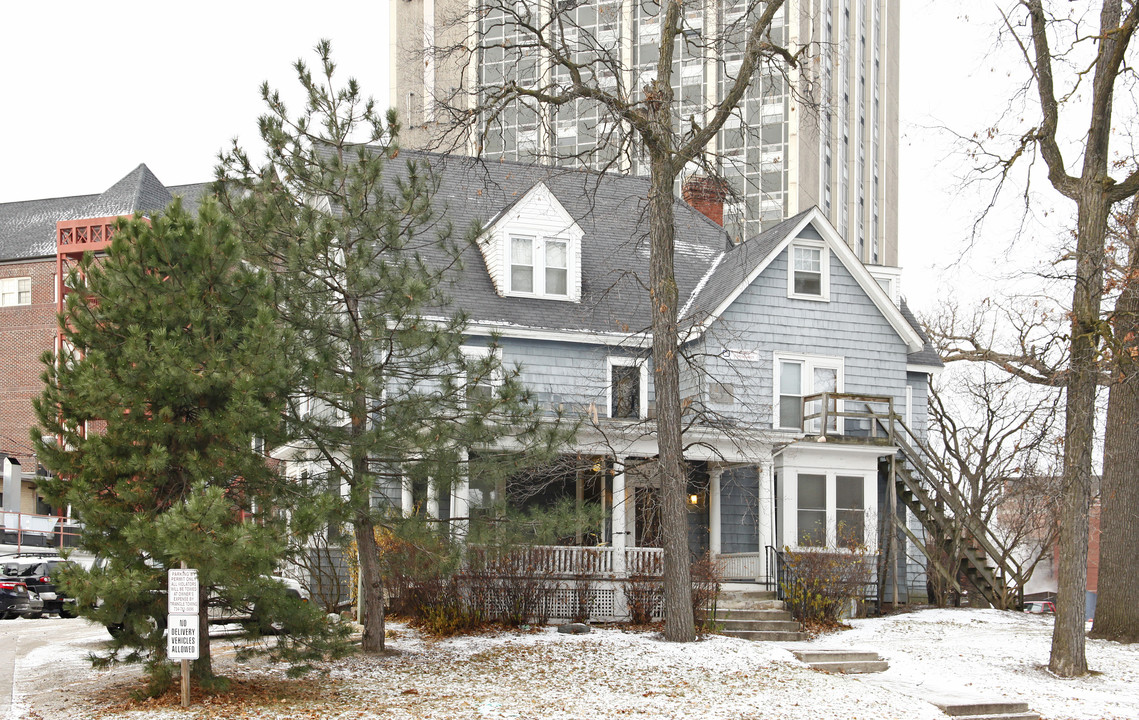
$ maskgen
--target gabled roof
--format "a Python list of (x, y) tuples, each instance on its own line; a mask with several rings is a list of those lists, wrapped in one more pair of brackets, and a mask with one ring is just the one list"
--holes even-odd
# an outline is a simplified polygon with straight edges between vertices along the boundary
[(927, 342), (881, 288), (873, 277), (842, 239), (817, 207), (812, 207), (770, 228), (759, 235), (728, 250), (701, 281), (684, 306), (684, 318), (692, 324), (692, 336), (698, 335), (720, 316), (793, 240), (802, 236), (823, 240), (834, 257), (838, 259), (913, 353), (921, 351)]
[(905, 299), (901, 299), (899, 310), (923, 340), (923, 346), (921, 350), (909, 353), (907, 360), (907, 364), (919, 370), (930, 370), (936, 373), (945, 365), (933, 346), (927, 334), (922, 327), (920, 322), (912, 312)]
[(141, 164), (101, 194), (5, 203), (0, 203), (0, 261), (53, 256), (55, 251), (57, 221), (130, 215), (136, 212), (147, 214), (163, 209), (172, 201), (174, 195), (182, 195), (188, 209), (195, 211), (199, 202), (208, 189), (208, 183), (166, 187), (154, 175), (145, 164)]

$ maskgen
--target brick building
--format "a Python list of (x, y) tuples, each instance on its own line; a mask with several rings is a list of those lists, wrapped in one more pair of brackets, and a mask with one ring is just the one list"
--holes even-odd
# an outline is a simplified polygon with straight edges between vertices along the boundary
[(192, 212), (208, 185), (202, 184), (166, 187), (144, 165), (140, 165), (105, 191), (90, 195), (0, 203), (0, 454), (4, 471), (3, 510), (10, 512), (54, 514), (36, 491), (35, 477), (44, 472), (35, 459), (29, 437), (35, 421), (31, 400), (41, 392), (41, 355), (55, 349), (58, 335), (56, 318), (68, 268), (86, 251), (98, 252), (105, 248), (115, 218), (139, 213), (145, 215), (164, 208), (178, 195)]

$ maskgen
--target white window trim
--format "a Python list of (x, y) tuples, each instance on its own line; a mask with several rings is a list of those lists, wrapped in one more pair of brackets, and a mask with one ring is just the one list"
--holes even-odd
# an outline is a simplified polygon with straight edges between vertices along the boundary
[[(501, 364), (501, 348), (492, 348), (484, 346), (461, 346), (460, 349), (465, 361), (480, 360), (493, 356), (499, 360), (499, 366), (486, 381), (494, 393), (504, 383), (504, 373)], [(465, 390), (467, 376), (465, 366), (460, 375), (460, 381)]]
[[(0, 279), (0, 306), (5, 307), (12, 307), (27, 306), (31, 304), (31, 276), (18, 276), (14, 277)], [(29, 288), (27, 302), (20, 302), (19, 297), (20, 293), (19, 286), (21, 281), (27, 281)], [(15, 295), (15, 302), (3, 302), (3, 295)]]
[[(803, 369), (801, 379), (804, 384), (812, 380), (816, 368), (836, 369), (836, 393), (844, 393), (844, 358), (840, 356), (825, 356), (776, 352), (773, 354), (772, 397), (772, 427), (777, 430), (800, 430), (801, 428), (784, 427), (779, 424), (780, 412), (781, 362), (802, 362)], [(801, 385), (800, 392), (800, 397), (813, 394), (812, 390), (804, 390)], [(836, 429), (840, 435), (842, 431), (841, 423), (836, 423)], [(840, 402), (838, 410), (842, 409)]]
[[(576, 245), (578, 241), (573, 238), (559, 234), (552, 235), (540, 233), (518, 232), (503, 232), (505, 288), (504, 295), (512, 297), (528, 297), (576, 302), (580, 299), (575, 296), (577, 274), (576, 261), (577, 256)], [(551, 241), (565, 244), (566, 270), (566, 292), (560, 295), (546, 292), (546, 247)], [(532, 243), (532, 291), (522, 291), (513, 289), (513, 262), (512, 253), (514, 239), (529, 239)]]
[[(837, 469), (826, 469), (798, 467), (784, 470), (786, 477), (784, 481), (787, 494), (794, 493), (793, 501), (789, 498), (790, 515), (787, 524), (794, 524), (793, 532), (785, 540), (787, 545), (797, 550), (806, 551), (850, 552), (845, 548), (839, 548), (837, 534), (838, 518), (837, 495), (837, 477), (855, 477), (863, 479), (863, 510), (864, 514), (863, 541), (870, 552), (877, 552), (876, 521), (877, 504), (876, 497), (872, 492), (876, 487), (877, 477), (860, 471)], [(800, 474), (811, 475), (822, 475), (825, 479), (825, 520), (826, 538), (824, 547), (812, 546), (803, 546), (799, 544), (800, 534), (798, 524), (799, 501), (798, 496), (798, 483)]]
[[(605, 377), (606, 397), (606, 417), (612, 418), (613, 403), (612, 390), (612, 376), (614, 367), (639, 367), (640, 372), (639, 385), (639, 404), (637, 421), (647, 420), (648, 408), (648, 369), (645, 360), (631, 357), (609, 356), (606, 360), (606, 373)], [(631, 420), (627, 418), (614, 418), (618, 420)]]
[[(807, 300), (819, 302), (829, 302), (830, 258), (830, 250), (823, 241), (797, 239), (789, 244), (787, 250), (787, 298)], [(820, 266), (821, 272), (820, 285), (821, 295), (796, 293), (794, 288), (795, 270), (794, 254), (796, 248), (807, 248), (820, 250)]]

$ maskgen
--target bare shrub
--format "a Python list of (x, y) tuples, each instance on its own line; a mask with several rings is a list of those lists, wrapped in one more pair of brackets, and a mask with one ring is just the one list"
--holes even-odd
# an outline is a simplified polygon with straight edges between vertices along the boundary
[(554, 591), (558, 586), (550, 556), (556, 549), (540, 547), (509, 546), (505, 547), (469, 547), (466, 568), (460, 579), (471, 606), (488, 619), (513, 627), (530, 623), (544, 624), (550, 617), (550, 602)]
[(720, 589), (720, 585), (722, 573), (718, 563), (712, 559), (710, 555), (706, 553), (690, 565), (690, 575), (692, 579), (692, 599), (694, 618), (697, 630), (705, 632), (714, 630), (716, 610)]
[(811, 631), (828, 630), (841, 626), (842, 612), (851, 605), (851, 601), (864, 597), (867, 587), (873, 583), (874, 563), (865, 545), (854, 543), (844, 543), (842, 548), (794, 551), (786, 548), (783, 554), (786, 571), (781, 587), (788, 610)]

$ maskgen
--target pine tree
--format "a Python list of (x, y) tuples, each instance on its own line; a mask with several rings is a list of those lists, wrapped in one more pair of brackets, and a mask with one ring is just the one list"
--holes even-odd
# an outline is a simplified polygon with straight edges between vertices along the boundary
[[(252, 249), (251, 256), (273, 274), (276, 310), (295, 338), (287, 353), (300, 372), (288, 410), (295, 461), (313, 469), (309, 480), (339, 502), (329, 520), (351, 523), (357, 550), (364, 617), (363, 651), (376, 652), (384, 648), (383, 587), (376, 529), (398, 529), (387, 511), (373, 503), (382, 486), (420, 481), (445, 496), (467, 471), (470, 449), (495, 448), (506, 435), (530, 464), (546, 461), (567, 437), (561, 418), (545, 416), (519, 381), (518, 371), (503, 368), (491, 340), (490, 351), (474, 357), (464, 353), (466, 316), (452, 308), (446, 290), (459, 266), (462, 250), (476, 240), (480, 228), (470, 228), (460, 240), (430, 204), (436, 185), (427, 167), (397, 160), (395, 113), (382, 118), (352, 79), (336, 88), (329, 42), (317, 46), (322, 71), (316, 79), (301, 60), (295, 64), (306, 100), (305, 108), (293, 118), (277, 92), (261, 87), (269, 112), (259, 120), (261, 138), (268, 150), (268, 163), (260, 167), (237, 144), (220, 159), (218, 194)], [(487, 472), (494, 453), (483, 453), (480, 466)]]
[[(274, 612), (284, 599), (283, 588), (269, 578), (288, 551), (290, 538), (284, 511), (297, 507), (298, 489), (287, 486), (253, 444), (255, 438), (273, 439), (280, 425), (291, 372), (279, 350), (285, 339), (272, 314), (267, 278), (244, 263), (240, 245), (214, 202), (206, 202), (195, 220), (176, 200), (163, 215), (119, 221), (108, 255), (97, 260), (86, 254), (72, 275), (61, 323), (64, 341), (58, 356), (44, 355), (46, 390), (34, 404), (40, 424), (32, 438), (42, 463), (56, 475), (44, 488), (54, 504), (70, 506), (83, 523), (82, 547), (102, 560), (94, 570), (64, 578), (86, 617), (122, 629), (104, 661), (146, 661), (153, 693), (162, 692), (172, 676), (163, 638), (166, 570), (185, 564), (198, 570), (201, 602), (199, 637), (208, 638), (207, 602), (238, 608), (260, 603), (265, 613)], [(225, 685), (213, 675), (208, 639), (192, 669), (200, 685)], [(315, 609), (294, 622), (301, 634), (321, 635), (323, 620)], [(283, 654), (300, 646), (287, 639), (278, 650)], [(301, 521), (304, 504), (291, 515)]]

